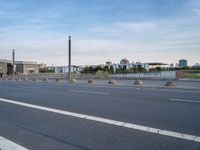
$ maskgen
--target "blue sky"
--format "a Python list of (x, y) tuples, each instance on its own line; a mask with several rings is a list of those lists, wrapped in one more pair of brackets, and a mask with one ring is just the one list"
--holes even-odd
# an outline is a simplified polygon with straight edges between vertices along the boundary
[(159, 61), (167, 63), (176, 63), (181, 58), (188, 59), (191, 65), (200, 62), (200, 0), (100, 0), (98, 1), (90, 0), (5, 0), (0, 0), (0, 46), (1, 58), (11, 59), (11, 50), (16, 48), (16, 56), (18, 60), (28, 60), (46, 63), (49, 65), (67, 65), (67, 39), (68, 35), (72, 35), (73, 64), (81, 65), (92, 64), (102, 64), (109, 60), (113, 62), (119, 62), (121, 58), (127, 58), (131, 61), (152, 62)]

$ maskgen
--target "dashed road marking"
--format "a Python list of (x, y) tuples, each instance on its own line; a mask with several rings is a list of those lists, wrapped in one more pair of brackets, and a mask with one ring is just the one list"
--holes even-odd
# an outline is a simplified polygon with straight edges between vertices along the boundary
[(30, 104), (17, 101), (0, 98), (0, 101), (3, 102), (17, 105), (35, 109), (60, 114), (73, 117), (78, 118), (89, 120), (112, 125), (117, 126), (123, 127), (146, 132), (151, 133), (167, 136), (181, 139), (186, 140), (192, 141), (200, 143), (200, 136), (198, 136), (182, 133), (172, 131), (164, 130), (161, 129), (144, 126), (131, 123), (123, 122), (109, 119), (105, 118), (98, 117), (82, 114), (66, 111), (61, 110), (47, 107)]
[(158, 89), (161, 91), (167, 91), (172, 92), (176, 92), (189, 93), (193, 93), (200, 94), (200, 91), (196, 91), (186, 90), (179, 90), (173, 89), (175, 90), (163, 89)]
[(73, 90), (67, 90), (70, 92), (82, 93), (91, 94), (95, 94), (106, 95), (110, 95), (110, 93), (101, 92), (87, 91)]
[(170, 101), (181, 102), (194, 103), (199, 103), (200, 105), (200, 101), (194, 100), (190, 100), (176, 99), (170, 99)]
[(183, 90), (171, 89), (165, 89), (151, 88), (145, 88), (147, 87), (143, 88), (143, 90), (154, 91), (161, 91), (172, 92), (176, 92), (187, 93), (191, 93), (200, 94), (200, 91), (193, 91), (189, 90), (191, 91), (187, 90)]

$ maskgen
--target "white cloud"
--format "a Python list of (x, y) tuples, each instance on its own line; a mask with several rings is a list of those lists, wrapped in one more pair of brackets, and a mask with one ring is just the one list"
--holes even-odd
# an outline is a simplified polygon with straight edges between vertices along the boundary
[(196, 14), (200, 16), (200, 9), (195, 8), (194, 11)]
[[(169, 29), (167, 24), (160, 23), (159, 25), (156, 21), (156, 28), (154, 28), (150, 35), (146, 34), (149, 32), (144, 30), (136, 31), (126, 29), (126, 31), (121, 31), (114, 30), (115, 34), (108, 33), (111, 37), (101, 37), (101, 35), (106, 35), (106, 33), (100, 33), (93, 37), (91, 36), (72, 36), (72, 49), (73, 63), (81, 65), (82, 64), (101, 64), (106, 62), (104, 61), (110, 60), (114, 62), (118, 62), (122, 58), (126, 57), (132, 61), (162, 61), (167, 63), (176, 62), (181, 58), (187, 55), (188, 58), (196, 58), (191, 61), (192, 64), (200, 61), (198, 57), (200, 45), (200, 32), (194, 31), (177, 31), (176, 28)], [(0, 38), (0, 50), (3, 55), (0, 56), (3, 58), (10, 58), (11, 54), (11, 49), (15, 47), (17, 55), (16, 56), (18, 60), (29, 60), (47, 63), (47, 64), (52, 65), (52, 64), (59, 65), (67, 65), (67, 51), (68, 49), (67, 36), (57, 32), (39, 31), (41, 30), (36, 29), (31, 32), (25, 28), (21, 30), (16, 30), (16, 28), (8, 29), (13, 32), (6, 37), (1, 35)], [(166, 26), (162, 26), (162, 32), (159, 32), (161, 24)], [(124, 26), (119, 26), (124, 30)], [(196, 53), (187, 53), (192, 51)], [(126, 28), (133, 27), (130, 25)], [(124, 34), (120, 36), (121, 33), (125, 33)], [(12, 36), (13, 33), (15, 37)]]
[[(52, 18), (57, 17), (63, 13), (61, 12), (54, 15), (56, 16), (51, 16), (55, 10), (49, 10), (51, 11), (44, 14), (46, 15), (41, 15), (41, 11), (28, 14), (34, 17), (29, 17), (14, 25), (9, 25), (0, 29), (0, 50), (2, 58), (10, 58), (11, 51), (12, 47), (16, 49), (18, 59), (27, 60), (32, 60), (49, 64), (63, 65), (67, 63), (67, 36), (65, 35), (66, 31), (77, 33), (72, 36), (73, 64), (96, 64), (103, 63), (108, 60), (116, 62), (125, 57), (134, 61), (163, 61), (168, 63), (175, 62), (182, 57), (187, 57), (191, 59), (193, 63), (200, 62), (200, 33), (199, 31), (200, 21), (193, 16), (189, 16), (165, 18), (160, 18), (156, 20), (134, 21), (131, 20), (126, 22), (101, 23), (77, 29), (76, 28), (68, 29), (62, 31), (52, 28), (56, 26), (65, 26), (65, 24), (60, 22), (59, 23), (51, 24)], [(15, 14), (11, 13), (5, 14), (5, 10), (0, 10), (0, 16), (4, 16), (10, 18)], [(198, 16), (200, 12), (197, 6), (194, 11)]]
[(118, 34), (131, 33), (141, 33), (143, 32), (156, 30), (158, 28), (158, 24), (157, 24), (154, 22), (120, 22), (116, 23), (110, 24), (96, 26), (92, 26), (89, 30), (90, 31), (100, 33), (105, 33), (114, 35)]
[(126, 30), (138, 32), (146, 31), (151, 30), (157, 29), (157, 25), (158, 26), (156, 23), (150, 22), (129, 22), (127, 23), (118, 23), (114, 24), (117, 26), (115, 27), (124, 28)]

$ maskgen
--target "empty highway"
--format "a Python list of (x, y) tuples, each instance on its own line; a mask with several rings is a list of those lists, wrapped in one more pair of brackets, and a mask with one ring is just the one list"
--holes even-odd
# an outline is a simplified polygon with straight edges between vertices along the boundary
[(83, 84), (72, 84), (68, 83), (62, 84), (26, 82), (16, 82), (0, 81), (0, 149), (4, 149), (6, 143), (11, 142), (19, 149), (33, 149), (42, 150), (46, 149), (71, 150), (164, 150), (200, 150), (200, 90), (192, 90), (168, 88), (133, 87), (127, 86), (105, 85)]

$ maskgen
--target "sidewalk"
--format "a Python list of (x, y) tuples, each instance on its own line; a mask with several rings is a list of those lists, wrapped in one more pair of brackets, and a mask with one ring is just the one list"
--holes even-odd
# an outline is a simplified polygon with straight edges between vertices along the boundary
[[(178, 80), (174, 81), (176, 83), (176, 87), (173, 88), (193, 89), (197, 89), (200, 90), (200, 82), (192, 81), (183, 81)], [(142, 86), (151, 87), (166, 87), (165, 85), (167, 81), (163, 80), (143, 80), (144, 85)], [(134, 86), (134, 80), (117, 80), (116, 79), (117, 83), (116, 85), (125, 86)], [(108, 80), (95, 80), (95, 84), (98, 85), (108, 85)], [(76, 83), (87, 83), (87, 80), (80, 80)]]
[[(199, 81), (187, 80), (175, 80), (176, 86), (170, 86), (172, 87), (165, 86), (165, 85), (167, 81), (163, 80), (141, 80), (143, 81), (143, 85), (142, 87), (162, 88), (168, 88), (185, 89), (192, 90), (192, 89), (196, 90), (200, 90), (200, 83)], [(133, 86), (139, 87), (135, 85), (134, 85), (134, 81), (136, 80), (115, 80), (117, 81), (116, 86)], [(36, 80), (35, 82), (46, 83), (54, 83), (59, 84), (68, 83), (68, 81), (66, 80), (62, 80), (58, 82), (57, 82), (54, 80), (50, 80), (44, 81), (40, 80)], [(92, 85), (108, 85), (109, 78), (104, 80), (95, 80), (95, 83)], [(88, 81), (89, 80), (77, 80), (76, 84), (89, 84)], [(33, 82), (34, 84), (34, 81), (20, 81), (22, 80), (16, 81), (6, 81), (0, 80), (0, 82)]]

